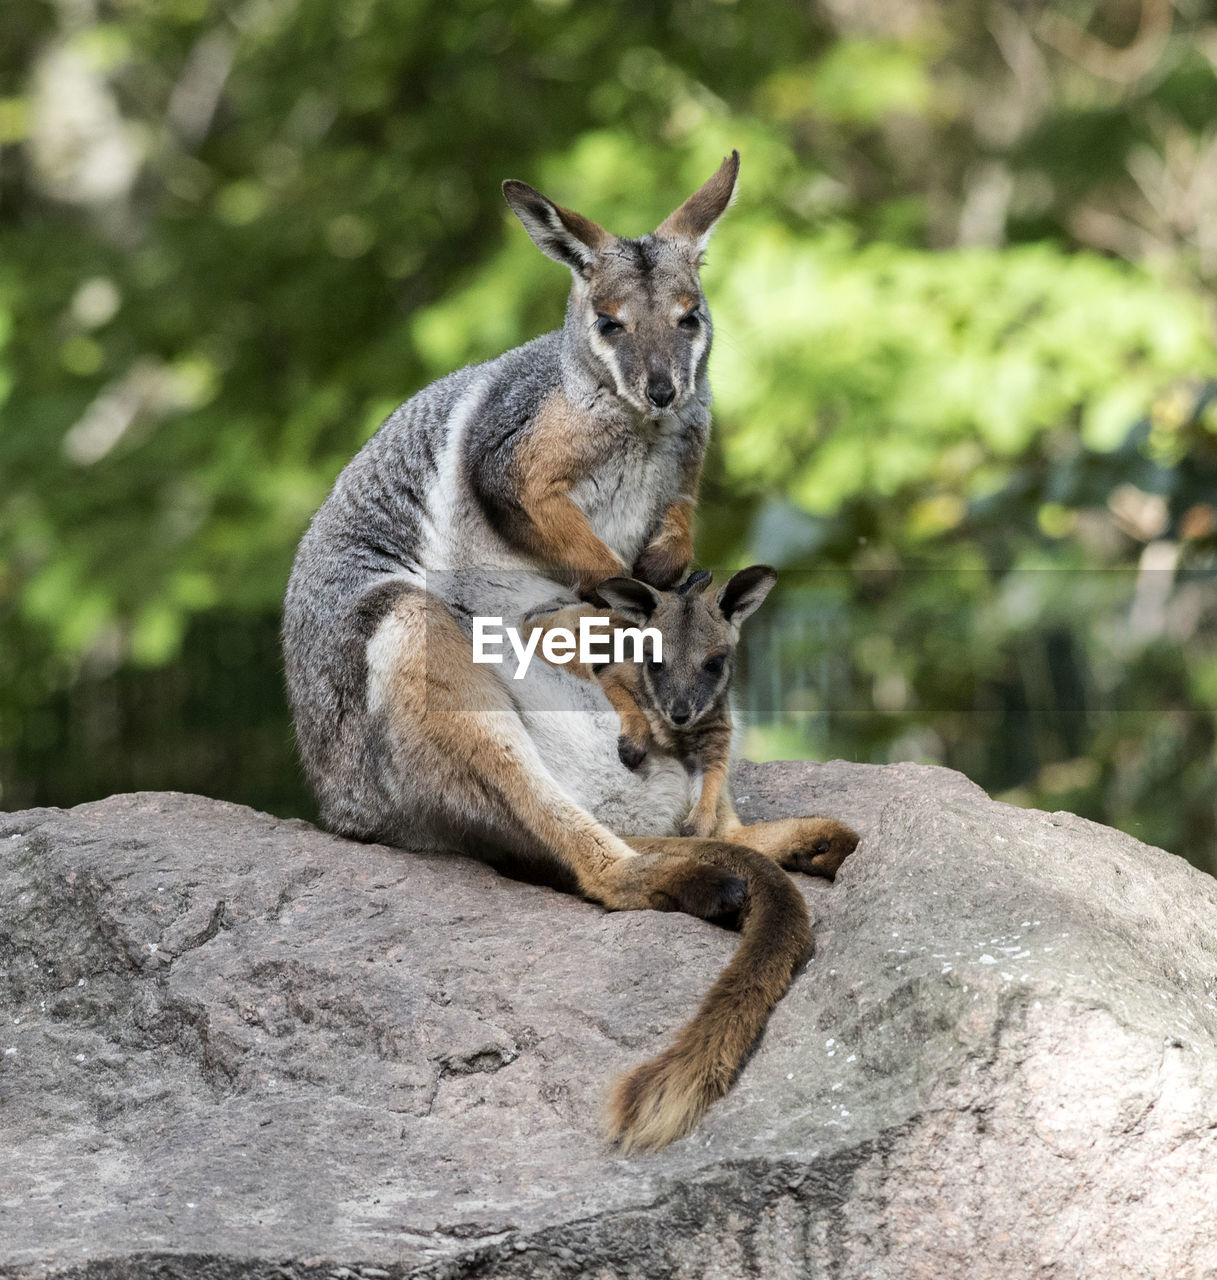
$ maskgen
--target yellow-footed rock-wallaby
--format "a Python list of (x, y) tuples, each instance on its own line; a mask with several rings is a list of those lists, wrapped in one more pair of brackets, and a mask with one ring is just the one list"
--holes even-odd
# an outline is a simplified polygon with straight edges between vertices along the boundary
[[(729, 840), (677, 836), (691, 804), (691, 779), (679, 758), (657, 747), (632, 771), (617, 757), (618, 717), (598, 684), (538, 662), (519, 680), (473, 660), (472, 618), (521, 619), (544, 602), (587, 598), (603, 579), (630, 575), (663, 590), (681, 580), (692, 558), (691, 520), (710, 424), (707, 362), (713, 329), (698, 275), (706, 243), (735, 191), (739, 155), (732, 153), (711, 179), (647, 236), (623, 239), (520, 182), (505, 182), (504, 195), (538, 248), (571, 270), (572, 286), (563, 329), (426, 386), (392, 414), (341, 474), (299, 546), (285, 600), (283, 638), (288, 688), (301, 757), (327, 825), (343, 835), (411, 848), (449, 848), (617, 909), (664, 909), (742, 921), (738, 952), (668, 1050), (624, 1077), (610, 1103), (606, 1132), (624, 1147), (658, 1147), (682, 1135), (729, 1086), (811, 944), (806, 907), (779, 864), (823, 841), (825, 818), (735, 827)], [(849, 829), (834, 823), (834, 842), (845, 853), (857, 842)]]
[[(606, 652), (613, 652), (612, 637), (624, 628), (637, 628), (638, 643), (634, 659), (560, 663), (580, 678), (597, 680), (621, 720), (617, 754), (628, 768), (638, 769), (654, 745), (681, 760), (699, 789), (696, 801), (679, 830), (679, 835), (730, 838), (741, 826), (727, 785), (734, 728), (731, 686), (741, 625), (761, 605), (778, 578), (775, 569), (757, 564), (734, 574), (711, 598), (706, 593), (713, 575), (701, 569), (672, 591), (662, 592), (634, 578), (609, 578), (597, 585), (596, 596), (607, 608), (586, 602), (532, 613), (524, 624), (542, 634), (576, 632), (583, 618), (603, 617), (608, 627), (602, 638)], [(822, 819), (823, 838), (809, 845), (804, 839), (778, 857), (783, 867), (832, 876), (852, 846), (839, 838), (843, 828), (832, 819)], [(801, 832), (809, 834), (816, 819), (801, 819)]]

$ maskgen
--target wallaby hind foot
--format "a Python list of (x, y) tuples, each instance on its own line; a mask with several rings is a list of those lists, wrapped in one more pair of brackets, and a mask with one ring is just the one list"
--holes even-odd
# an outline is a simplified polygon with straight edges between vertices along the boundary
[(671, 838), (655, 838), (647, 843), (628, 841), (644, 851), (616, 863), (603, 875), (597, 901), (611, 910), (646, 910), (677, 911), (714, 922), (727, 923), (737, 920), (748, 898), (748, 882), (736, 869), (687, 856), (684, 842)]
[(716, 833), (720, 838), (744, 845), (769, 858), (785, 869), (833, 879), (842, 864), (858, 845), (860, 837), (852, 828), (832, 818), (814, 816), (791, 818), (738, 826)]

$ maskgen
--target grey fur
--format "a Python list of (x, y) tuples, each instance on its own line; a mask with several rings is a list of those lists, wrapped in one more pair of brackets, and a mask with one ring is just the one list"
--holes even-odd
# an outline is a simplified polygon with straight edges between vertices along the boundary
[[(511, 807), (471, 793), (460, 779), (436, 777), (424, 749), (426, 723), (404, 733), (372, 696), (374, 643), (403, 601), (438, 598), (466, 630), (468, 614), (479, 612), (517, 618), (566, 587), (527, 550), (513, 466), (547, 399), (560, 389), (575, 411), (595, 456), (572, 495), (598, 536), (630, 566), (651, 539), (665, 510), (695, 484), (711, 426), (706, 362), (712, 333), (692, 247), (651, 237), (631, 242), (608, 237), (589, 271), (575, 270), (564, 327), (481, 365), (464, 368), (426, 387), (395, 411), (343, 471), (299, 546), (285, 600), (283, 634), (287, 682), (301, 757), (328, 825), (345, 834), (406, 844), (438, 841), (485, 854), (487, 844), (528, 846), (528, 832), (513, 833)], [(511, 740), (534, 745), (561, 794), (621, 832), (668, 834), (687, 808), (687, 783), (677, 761), (657, 759), (643, 774), (632, 774), (616, 760), (616, 718), (597, 688), (536, 663), (519, 685), (505, 677), (493, 698), (496, 721)], [(632, 310), (626, 337), (609, 347), (588, 326), (589, 310), (612, 294)], [(700, 344), (670, 314), (674, 291), (696, 296)], [(661, 373), (673, 383), (674, 400), (663, 410), (646, 399)], [(400, 660), (424, 662), (420, 652)]]

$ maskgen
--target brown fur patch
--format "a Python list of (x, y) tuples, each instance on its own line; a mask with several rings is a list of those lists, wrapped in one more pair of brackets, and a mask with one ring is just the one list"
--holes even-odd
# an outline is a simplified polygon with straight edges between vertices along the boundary
[(725, 158), (713, 177), (694, 193), (657, 228), (655, 234), (658, 238), (685, 241), (696, 243), (710, 230), (729, 204), (739, 172), (739, 151), (732, 151), (731, 155)]
[(625, 571), (621, 558), (593, 533), (585, 515), (569, 496), (571, 489), (588, 473), (595, 459), (595, 437), (583, 429), (576, 413), (559, 390), (546, 400), (516, 454), (519, 501), (529, 520), (523, 534), (529, 550), (549, 568), (565, 571), (582, 591), (590, 591), (599, 581)]
[(616, 238), (604, 228), (589, 218), (573, 210), (554, 204), (553, 207), (563, 225), (578, 239), (590, 248), (597, 250)]
[(718, 718), (719, 722), (708, 727), (701, 737), (698, 754), (703, 770), (701, 794), (681, 829), (682, 835), (710, 836), (718, 825), (720, 804), (728, 774), (732, 726), (728, 704), (724, 703), (723, 714)]
[(407, 746), (410, 767), (432, 779), (437, 793), (462, 797), (470, 821), (479, 831), (508, 830), (515, 845), (527, 844), (571, 872), (584, 895), (600, 901), (615, 882), (614, 864), (633, 861), (630, 848), (569, 798), (549, 773), (521, 722), (506, 686), (489, 668), (473, 663), (471, 642), (441, 602), (417, 590), (400, 599), (369, 648), (369, 688), (375, 687), (389, 722), (390, 737)]
[(658, 529), (633, 566), (633, 576), (661, 590), (669, 590), (682, 578), (693, 558), (692, 527), (694, 505), (691, 499), (683, 497), (669, 507), (661, 519)]

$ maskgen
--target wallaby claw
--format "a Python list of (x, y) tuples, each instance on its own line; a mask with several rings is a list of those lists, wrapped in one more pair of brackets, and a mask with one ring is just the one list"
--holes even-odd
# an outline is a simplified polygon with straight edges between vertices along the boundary
[(647, 743), (640, 743), (622, 733), (618, 738), (617, 749), (620, 760), (628, 769), (635, 770), (640, 766), (647, 754)]

